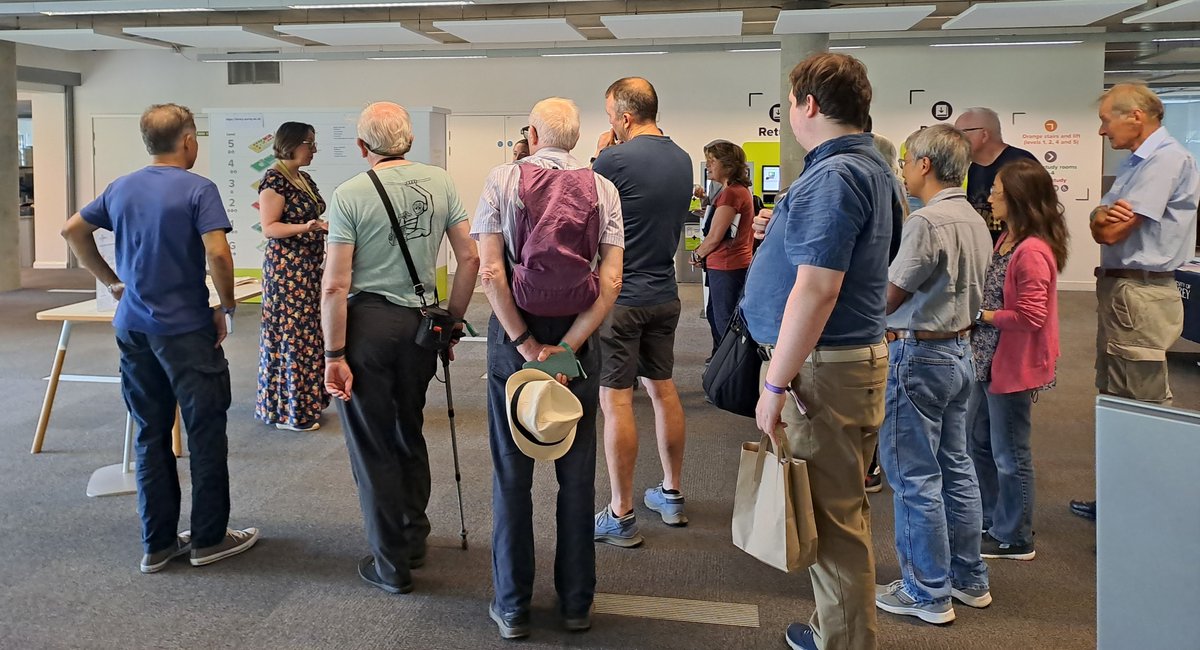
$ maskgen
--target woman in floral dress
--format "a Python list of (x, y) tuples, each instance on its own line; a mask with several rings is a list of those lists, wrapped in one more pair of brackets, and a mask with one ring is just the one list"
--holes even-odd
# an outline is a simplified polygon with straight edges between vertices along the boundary
[(329, 405), (330, 398), (324, 387), (324, 355), (320, 314), (320, 291), (327, 225), (320, 217), (326, 206), (312, 178), (300, 169), (310, 164), (317, 149), (314, 128), (308, 124), (288, 121), (279, 127), (274, 140), (274, 151), (277, 161), (265, 174), (260, 186), (259, 206), (262, 231), (267, 239), (263, 264), (263, 285), (259, 372), (255, 412), (256, 418), (277, 428), (296, 431), (318, 430), (321, 411)]

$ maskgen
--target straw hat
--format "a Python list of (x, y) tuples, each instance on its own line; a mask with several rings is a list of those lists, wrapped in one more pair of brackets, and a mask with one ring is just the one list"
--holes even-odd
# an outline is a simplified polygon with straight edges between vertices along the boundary
[(538, 369), (522, 369), (511, 375), (506, 384), (506, 408), (511, 434), (519, 450), (528, 456), (537, 460), (557, 460), (570, 449), (575, 437), (577, 423), (583, 416), (582, 405), (574, 394), (548, 374)]

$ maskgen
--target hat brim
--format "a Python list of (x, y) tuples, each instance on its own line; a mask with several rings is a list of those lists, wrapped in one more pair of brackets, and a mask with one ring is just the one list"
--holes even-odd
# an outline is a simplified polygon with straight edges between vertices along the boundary
[(511, 436), (518, 449), (524, 454), (536, 460), (552, 461), (562, 457), (571, 447), (575, 438), (577, 425), (571, 427), (568, 433), (561, 441), (549, 445), (536, 443), (521, 432), (526, 431), (513, 417), (513, 399), (519, 387), (531, 381), (557, 381), (546, 372), (536, 369), (521, 369), (509, 377), (506, 383), (506, 394), (505, 407)]

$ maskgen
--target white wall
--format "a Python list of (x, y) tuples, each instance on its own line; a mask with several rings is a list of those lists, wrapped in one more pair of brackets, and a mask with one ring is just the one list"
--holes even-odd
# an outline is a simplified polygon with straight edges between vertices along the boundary
[[(284, 63), (279, 86), (227, 86), (225, 65), (197, 63), (173, 53), (115, 52), (91, 55), (83, 61), (84, 84), (77, 92), (79, 142), (91, 142), (91, 114), (136, 114), (152, 103), (172, 101), (194, 108), (344, 108), (384, 98), (413, 106), (447, 106), (455, 114), (519, 114), (543, 97), (557, 94), (577, 100), (582, 112), (583, 131), (576, 157), (590, 157), (596, 137), (607, 127), (602, 95), (610, 82), (625, 75), (644, 75), (655, 84), (660, 96), (661, 126), (700, 163), (703, 144), (720, 137), (737, 142), (778, 139), (768, 112), (777, 100), (779, 53), (697, 53), (650, 56), (488, 59), (484, 60)], [(1015, 126), (1006, 122), (1006, 139), (1021, 146), (1024, 135), (1041, 135), (1046, 119), (1059, 123), (1058, 133), (1080, 133), (1080, 143), (1069, 147), (1026, 146), (1039, 155), (1052, 148), (1059, 153), (1058, 165), (1074, 166), (1072, 170), (1053, 170), (1056, 178), (1067, 177), (1069, 190), (1063, 197), (1074, 234), (1072, 261), (1062, 281), (1064, 288), (1091, 288), (1091, 269), (1098, 255), (1082, 221), (1099, 196), (1100, 140), (1095, 134), (1094, 97), (1102, 90), (1103, 45), (1086, 44), (1064, 48), (988, 48), (872, 47), (851, 52), (868, 64), (875, 93), (873, 113), (877, 131), (899, 140), (920, 126), (935, 123), (929, 109), (935, 100), (949, 101), (957, 112), (971, 105), (989, 105), (1005, 115), (1022, 111)], [(79, 156), (79, 201), (94, 197), (90, 156)], [(910, 105), (909, 89), (925, 89)], [(1089, 191), (1091, 203), (1074, 201)]]
[(68, 217), (66, 193), (67, 184), (65, 103), (63, 93), (22, 91), (18, 97), (32, 101), (34, 153), (34, 192), (35, 202), (34, 223), (35, 235), (34, 268), (66, 268), (67, 250), (65, 242), (60, 235), (61, 227)]

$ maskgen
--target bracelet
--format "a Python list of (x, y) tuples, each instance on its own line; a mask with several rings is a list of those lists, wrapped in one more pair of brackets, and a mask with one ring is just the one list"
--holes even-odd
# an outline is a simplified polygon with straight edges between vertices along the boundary
[(781, 395), (785, 393), (786, 389), (782, 387), (776, 386), (772, 384), (768, 381), (764, 381), (763, 386), (765, 390), (772, 393), (777, 395)]
[(575, 354), (574, 350), (567, 342), (563, 341), (561, 342), (560, 342), (559, 346), (562, 347), (573, 354)]
[(346, 353), (346, 349), (347, 348), (343, 347), (336, 350), (326, 350), (324, 353), (325, 358), (331, 360), (344, 358)]
[(531, 331), (527, 329), (524, 333), (516, 338), (512, 342), (513, 347), (518, 347), (528, 340), (532, 335)]

